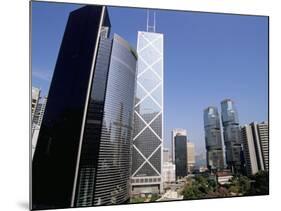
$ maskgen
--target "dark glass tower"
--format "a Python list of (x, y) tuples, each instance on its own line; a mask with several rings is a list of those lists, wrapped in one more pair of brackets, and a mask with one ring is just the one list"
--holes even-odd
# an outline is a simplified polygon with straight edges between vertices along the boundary
[(32, 209), (59, 208), (105, 204), (123, 203), (128, 200), (129, 194), (130, 153), (136, 70), (136, 54), (126, 41), (117, 35), (112, 39), (107, 37), (110, 30), (110, 23), (105, 6), (86, 6), (70, 13), (58, 57), (49, 93), (45, 112), (32, 165)]
[(219, 110), (215, 107), (209, 107), (204, 110), (204, 122), (205, 136), (205, 140), (207, 155), (206, 153), (207, 162), (207, 166), (209, 170), (222, 170), (224, 167), (224, 161), (223, 154), (222, 141), (221, 134), (220, 119), (218, 111)]
[(131, 149), (133, 114), (136, 74), (136, 65), (137, 57), (133, 48), (123, 39), (114, 33), (113, 39), (107, 38), (101, 38), (96, 65), (93, 83), (91, 90), (91, 96), (88, 108), (84, 135), (79, 162), (78, 176), (75, 200), (76, 206), (86, 206), (101, 205), (118, 204), (126, 202), (129, 198), (130, 159), (130, 151)]
[(175, 136), (175, 159), (176, 175), (176, 179), (178, 179), (187, 176), (187, 137), (185, 136), (181, 136)]
[(225, 151), (226, 155), (226, 161), (228, 168), (232, 170), (233, 173), (240, 173), (243, 169), (243, 165), (244, 161), (241, 142), (239, 122), (238, 118), (238, 114), (235, 106), (233, 101), (230, 99), (226, 99), (221, 102), (222, 118), (222, 122), (224, 134)]

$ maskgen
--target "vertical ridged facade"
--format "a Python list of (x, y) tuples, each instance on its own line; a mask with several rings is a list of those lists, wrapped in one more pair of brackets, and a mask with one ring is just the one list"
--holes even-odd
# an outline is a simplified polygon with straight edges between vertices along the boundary
[(241, 129), (241, 135), (243, 146), (243, 150), (245, 159), (246, 171), (247, 175), (251, 175), (255, 174), (259, 171), (268, 171), (269, 165), (268, 151), (269, 147), (268, 130), (268, 123), (266, 122), (258, 123), (254, 122), (250, 124), (242, 126)]

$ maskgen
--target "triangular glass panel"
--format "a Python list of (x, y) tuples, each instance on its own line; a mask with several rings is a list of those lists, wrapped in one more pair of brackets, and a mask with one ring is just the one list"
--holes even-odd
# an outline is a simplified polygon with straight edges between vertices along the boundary
[(147, 124), (161, 111), (161, 108), (153, 101), (151, 97), (147, 97), (135, 108), (135, 112), (136, 110), (140, 116), (144, 119)]
[(154, 150), (158, 147), (161, 142), (149, 128), (146, 128), (134, 141), (133, 143), (142, 153), (145, 157), (149, 157)]
[(161, 172), (161, 146), (152, 156), (149, 160), (149, 161), (158, 172)]
[(139, 177), (150, 176), (158, 176), (157, 172), (147, 163), (145, 163), (143, 167), (135, 174), (135, 177)]
[(162, 138), (162, 114), (160, 114), (150, 125), (151, 129), (161, 138)]
[(144, 159), (134, 147), (132, 149), (132, 173), (136, 173), (135, 172), (142, 164), (145, 160)]
[(160, 82), (159, 78), (150, 70), (148, 70), (139, 77), (138, 78), (138, 82), (140, 82), (143, 87), (149, 92)]

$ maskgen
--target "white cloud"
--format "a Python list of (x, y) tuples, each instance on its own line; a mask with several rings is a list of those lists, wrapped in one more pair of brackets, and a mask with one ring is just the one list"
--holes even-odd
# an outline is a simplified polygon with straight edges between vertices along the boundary
[(49, 71), (43, 70), (33, 70), (32, 73), (32, 77), (48, 82), (52, 81), (51, 80), (51, 75)]

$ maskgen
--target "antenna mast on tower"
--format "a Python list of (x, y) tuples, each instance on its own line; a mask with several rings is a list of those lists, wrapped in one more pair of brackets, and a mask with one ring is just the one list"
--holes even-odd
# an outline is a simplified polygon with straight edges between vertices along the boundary
[(156, 13), (154, 10), (153, 15), (153, 22), (151, 26), (150, 23), (150, 12), (148, 8), (147, 10), (147, 32), (155, 32), (156, 30)]

